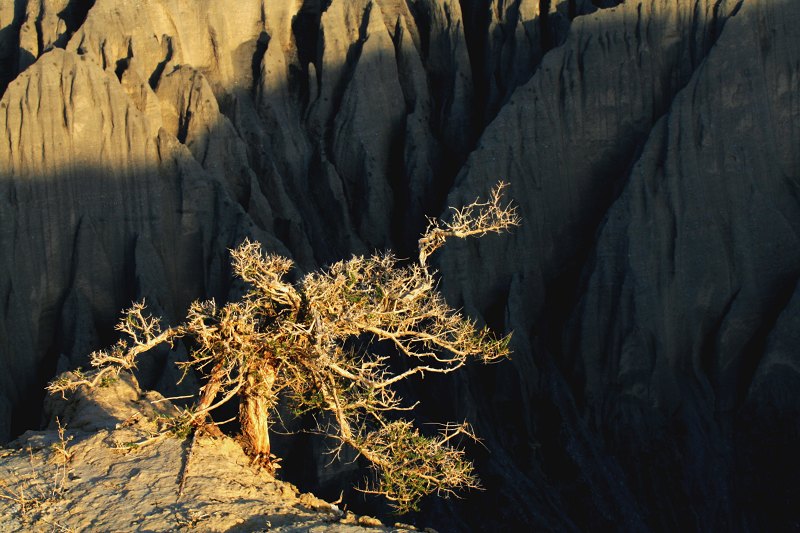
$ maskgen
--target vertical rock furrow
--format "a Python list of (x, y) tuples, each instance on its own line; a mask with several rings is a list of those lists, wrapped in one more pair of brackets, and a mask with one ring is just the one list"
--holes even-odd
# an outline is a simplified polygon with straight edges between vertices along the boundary
[[(265, 14), (269, 42), (261, 64), (261, 78), (256, 95), (257, 119), (253, 120), (246, 114), (237, 114), (236, 127), (250, 134), (251, 159), (263, 190), (274, 208), (275, 231), (287, 245), (303, 268), (311, 268), (320, 262), (328, 261), (351, 249), (362, 249), (354, 232), (340, 176), (328, 159), (327, 141), (334, 112), (330, 104), (335, 83), (331, 76), (339, 48), (329, 44), (326, 48), (323, 24), (325, 2), (304, 1), (280, 6), (267, 4)], [(316, 45), (297, 43), (298, 36), (312, 35)], [(332, 70), (326, 78), (325, 54), (332, 54), (328, 59)], [(238, 102), (241, 107), (249, 106), (246, 99), (240, 98)], [(334, 16), (341, 13), (340, 5), (334, 8)], [(251, 148), (255, 146), (263, 147), (255, 153)], [(254, 144), (252, 138), (262, 139)]]
[[(493, 451), (471, 449), (488, 490), (469, 494), (466, 502), (428, 503), (424, 516), (454, 529), (536, 528), (545, 530), (752, 529), (791, 526), (793, 502), (769, 482), (791, 483), (798, 469), (789, 452), (798, 443), (795, 340), (798, 280), (800, 69), (797, 7), (789, 0), (244, 0), (235, 6), (211, 0), (19, 0), (0, 6), (0, 440), (34, 420), (35, 393), (54, 370), (84, 362), (90, 349), (112, 342), (117, 311), (145, 295), (158, 313), (177, 318), (189, 300), (209, 295), (225, 297), (229, 281), (226, 249), (248, 234), (294, 259), (302, 272), (355, 253), (389, 247), (410, 258), (426, 215), (438, 215), (444, 205), (464, 205), (504, 178), (524, 218), (513, 234), (450, 245), (436, 258), (449, 302), (497, 330), (515, 332), (512, 361), (409, 387), (432, 406), (420, 419), (468, 419)], [(156, 375), (181, 349), (145, 364), (146, 383), (166, 385), (171, 378)], [(342, 472), (300, 459), (306, 478), (329, 483)], [(757, 457), (760, 433), (775, 442), (769, 458)]]
[(416, 28), (411, 37), (418, 49), (427, 73), (429, 90), (434, 108), (430, 128), (448, 152), (446, 157), (452, 161), (451, 175), (461, 163), (472, 146), (476, 135), (473, 113), (474, 98), (472, 76), (469, 53), (466, 40), (461, 5), (456, 1), (444, 1), (419, 0), (410, 3), (410, 13), (414, 20), (407, 20), (407, 26)]
[(105, 341), (118, 312), (136, 297), (127, 282), (132, 276), (130, 250), (139, 234), (151, 239), (166, 266), (165, 281), (151, 280), (172, 290), (161, 299), (169, 315), (177, 315), (197, 294), (219, 291), (223, 285), (224, 251), (239, 236), (253, 233), (243, 213), (227, 195), (223, 186), (203, 170), (164, 130), (155, 138), (148, 120), (129, 99), (113, 74), (104, 73), (89, 59), (53, 49), (10, 85), (0, 103), (0, 119), (11, 142), (0, 150), (0, 181), (3, 185), (0, 239), (2, 285), (10, 288), (1, 320), (5, 330), (0, 340), (2, 352), (21, 355), (2, 359), (2, 396), (16, 407), (14, 422), (22, 425), (32, 414), (44, 383), (54, 370), (59, 355), (84, 357), (70, 352), (71, 347), (86, 349), (86, 342), (75, 341), (74, 309), (80, 310), (76, 318), (97, 327)]
[(353, 45), (359, 52), (348, 51), (354, 56), (355, 65), (341, 97), (332, 126), (331, 160), (341, 177), (357, 232), (370, 246), (383, 247), (389, 245), (394, 198), (392, 185), (400, 163), (396, 155), (399, 147), (404, 108), (397, 105), (405, 100), (399, 82), (393, 45), (378, 4), (370, 3), (365, 8), (358, 42)]
[[(460, 205), (484, 191), (499, 178), (511, 182), (510, 196), (519, 203), (523, 224), (509, 236), (487, 238), (475, 243), (455, 243), (441, 253), (440, 262), (445, 288), (451, 302), (496, 325), (515, 331), (517, 357), (510, 363), (520, 368), (520, 377), (530, 373), (529, 366), (546, 365), (551, 352), (558, 358), (560, 325), (570, 307), (582, 260), (595, 228), (622, 185), (643, 137), (648, 134), (656, 118), (667, 110), (673, 97), (686, 83), (703, 58), (694, 44), (718, 22), (706, 15), (715, 1), (679, 2), (658, 1), (632, 2), (574, 19), (565, 44), (545, 55), (531, 81), (516, 89), (495, 120), (485, 130), (477, 146), (457, 178), (448, 205)], [(556, 439), (554, 460), (573, 462), (594, 487), (616, 500), (617, 510), (634, 506), (616, 486), (620, 481), (613, 465), (608, 466), (565, 448), (564, 437), (537, 434), (526, 437), (532, 443), (539, 439)], [(525, 377), (519, 378), (507, 374), (474, 379), (489, 388), (493, 379), (501, 380), (504, 387), (519, 389), (521, 418), (537, 417), (538, 403), (548, 397)], [(481, 400), (487, 393), (475, 389), (476, 396), (462, 401), (486, 406), (486, 418), (493, 419), (496, 407)], [(564, 416), (573, 407), (557, 403), (554, 408)], [(717, 11), (722, 17), (734, 8), (732, 1)], [(536, 452), (519, 450), (520, 458)]]
[(420, 55), (418, 42), (413, 31), (413, 20), (401, 17), (397, 21), (394, 37), (399, 78), (405, 101), (406, 115), (404, 119), (403, 146), (403, 174), (399, 189), (406, 192), (406, 197), (398, 197), (396, 222), (398, 226), (397, 237), (397, 249), (403, 255), (413, 256), (414, 250), (405, 248), (409, 243), (414, 244), (423, 230), (424, 216), (438, 212), (443, 197), (449, 184), (445, 174), (447, 158), (439, 140), (430, 127), (434, 123), (435, 104), (428, 88), (428, 79), (423, 61)]
[(461, 4), (464, 14), (466, 35), (474, 79), (475, 96), (478, 107), (476, 111), (478, 129), (482, 130), (507, 102), (514, 90), (528, 81), (538, 67), (545, 53), (565, 42), (572, 21), (575, 17), (592, 13), (599, 8), (613, 7), (619, 4), (617, 0), (606, 2), (593, 2), (586, 0), (553, 1), (549, 0), (517, 0), (513, 1), (495, 0), (488, 2), (469, 0), (462, 0)]
[[(800, 10), (790, 3), (750, 2), (726, 25), (725, 30), (688, 86), (674, 99), (668, 114), (654, 129), (623, 193), (603, 222), (581, 302), (566, 330), (577, 332), (570, 344), (588, 419), (605, 437), (610, 453), (622, 457), (633, 487), (648, 501), (661, 501), (668, 507), (651, 523), (655, 528), (726, 529), (744, 500), (753, 516), (774, 515), (776, 523), (789, 527), (792, 501), (751, 496), (743, 487), (767, 487), (775, 476), (796, 476), (800, 471), (785, 443), (797, 438), (797, 424), (782, 418), (798, 411), (800, 404), (781, 395), (797, 376), (798, 357), (783, 349), (796, 335), (785, 326), (794, 320), (789, 299), (800, 272), (800, 212), (796, 199), (800, 167), (791, 147), (800, 145), (797, 129), (798, 107), (792, 105), (800, 88), (793, 66), (800, 60), (797, 46)], [(770, 417), (771, 432), (787, 431), (766, 462), (755, 451), (764, 437), (755, 435), (752, 423), (755, 412)], [(771, 371), (779, 358), (786, 362), (786, 374)], [(746, 466), (754, 459), (764, 468)]]
[[(475, 253), (485, 257), (504, 257), (501, 247), (513, 250), (518, 260), (513, 264), (458, 260), (458, 270), (451, 261), (469, 245), (455, 245), (443, 254), (442, 268), (454, 270), (453, 295), (475, 310), (487, 310), (496, 287), (483, 284), (478, 288), (455, 280), (496, 278), (499, 284), (508, 284), (512, 272), (531, 276), (526, 298), (539, 308), (545, 303), (543, 282), (551, 280), (582, 247), (585, 238), (614, 196), (641, 139), (668, 107), (672, 97), (686, 82), (701, 58), (692, 56), (691, 42), (708, 29), (706, 20), (696, 21), (694, 3), (634, 2), (576, 19), (566, 44), (546, 56), (537, 74), (525, 85), (517, 89), (508, 104), (486, 131), (458, 177), (449, 205), (459, 205), (499, 178), (511, 181), (511, 196), (517, 199), (526, 223), (508, 239), (481, 240)], [(535, 308), (529, 315), (533, 322), (538, 314)]]

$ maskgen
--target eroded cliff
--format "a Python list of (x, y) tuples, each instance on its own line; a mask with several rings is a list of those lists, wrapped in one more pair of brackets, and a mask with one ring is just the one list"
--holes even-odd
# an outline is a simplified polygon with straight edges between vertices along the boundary
[[(241, 1), (233, 8), (220, 2), (171, 0), (18, 1), (0, 5), (0, 203), (0, 297), (0, 437), (31, 426), (42, 384), (55, 370), (84, 362), (87, 352), (113, 339), (110, 325), (130, 300), (145, 297), (170, 320), (180, 316), (190, 299), (229, 293), (226, 249), (250, 235), (309, 269), (350, 254), (389, 246), (409, 256), (425, 217), (473, 199), (502, 177), (521, 210), (524, 225), (510, 235), (448, 247), (436, 259), (449, 301), (499, 331), (514, 331), (514, 358), (500, 366), (472, 369), (459, 378), (421, 382), (414, 394), (438, 399), (421, 420), (469, 419), (491, 451), (472, 449), (488, 489), (461, 502), (428, 502), (426, 519), (456, 528), (482, 528), (496, 523), (545, 529), (762, 529), (795, 525), (800, 504), (787, 487), (800, 472), (795, 450), (800, 441), (797, 348), (800, 198), (800, 6), (789, 0), (500, 1), (476, 0)], [(164, 354), (147, 368), (154, 385), (163, 362), (181, 353)]]

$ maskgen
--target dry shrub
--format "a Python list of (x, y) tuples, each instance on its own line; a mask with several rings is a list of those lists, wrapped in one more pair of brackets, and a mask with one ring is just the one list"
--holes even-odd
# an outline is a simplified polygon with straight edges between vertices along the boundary
[[(143, 302), (128, 309), (117, 328), (127, 336), (111, 349), (91, 355), (95, 373), (77, 380), (53, 383), (50, 390), (63, 392), (81, 385), (94, 386), (123, 369), (133, 369), (138, 354), (181, 337), (191, 338), (194, 348), (183, 370), (199, 370), (207, 378), (192, 409), (187, 411), (181, 423), (194, 428), (207, 428), (213, 425), (208, 413), (238, 396), (243, 444), (252, 457), (265, 466), (271, 463), (269, 435), (272, 416), (279, 397), (291, 403), (296, 412), (324, 412), (329, 416), (320, 418), (317, 430), (358, 451), (377, 471), (377, 484), (364, 490), (386, 496), (401, 511), (412, 509), (425, 494), (451, 495), (459, 488), (478, 488), (478, 481), (462, 450), (451, 446), (457, 437), (474, 437), (468, 425), (446, 425), (438, 436), (425, 436), (401, 415), (415, 407), (404, 403), (392, 385), (418, 374), (454, 372), (472, 360), (489, 363), (509, 355), (509, 337), (499, 338), (449, 306), (437, 289), (435, 274), (428, 266), (428, 258), (450, 238), (462, 238), (503, 231), (520, 224), (515, 207), (502, 201), (505, 184), (500, 183), (487, 199), (452, 211), (448, 221), (431, 219), (420, 241), (418, 262), (404, 262), (389, 254), (353, 257), (307, 275), (293, 284), (285, 276), (294, 266), (289, 258), (263, 253), (259, 243), (246, 241), (231, 252), (233, 270), (249, 287), (241, 299), (219, 306), (213, 301), (193, 302), (184, 323), (162, 330), (158, 320), (146, 314)], [(410, 361), (405, 371), (393, 372), (387, 357), (368, 349), (378, 342), (389, 343)]]

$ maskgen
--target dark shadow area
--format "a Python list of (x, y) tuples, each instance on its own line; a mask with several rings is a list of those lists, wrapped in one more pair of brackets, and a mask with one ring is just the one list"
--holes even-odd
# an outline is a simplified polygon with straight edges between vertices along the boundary
[[(81, 167), (67, 168), (63, 174), (10, 179), (0, 170), (4, 196), (0, 203), (5, 222), (11, 221), (15, 233), (0, 235), (0, 244), (8, 269), (0, 273), (4, 306), (0, 306), (0, 344), (3, 352), (15, 355), (0, 360), (5, 380), (2, 389), (14, 400), (9, 429), (12, 438), (47, 421), (41, 418), (46, 385), (58, 373), (88, 364), (90, 351), (113, 345), (120, 338), (114, 327), (123, 309), (146, 296), (151, 303), (151, 309), (169, 322), (183, 316), (189, 303), (196, 298), (225, 298), (230, 288), (227, 248), (237, 244), (223, 232), (212, 246), (204, 245), (194, 231), (182, 236), (180, 226), (186, 204), (179, 199), (180, 183), (176, 180), (168, 184), (161, 182), (163, 167), (134, 172), (142, 181), (132, 188), (115, 170)], [(166, 349), (153, 351), (137, 372), (145, 387), (158, 384), (157, 372), (163, 371), (174, 354)], [(58, 197), (59, 180), (83, 194), (79, 197)], [(206, 197), (207, 201), (223, 204), (224, 198)], [(46, 280), (47, 290), (39, 292), (40, 280)], [(144, 253), (140, 240), (154, 248)], [(142, 193), (151, 186), (156, 194)]]
[(19, 46), (19, 40), (20, 28), (25, 17), (25, 4), (24, 0), (14, 0), (13, 18), (8, 25), (0, 29), (0, 98), (3, 95), (7, 86), (19, 73), (20, 63), (27, 64), (32, 63), (35, 58), (26, 50), (22, 50)]
[(90, 10), (95, 4), (96, 0), (70, 0), (67, 6), (57, 15), (65, 22), (67, 31), (64, 35), (61, 40), (57, 42), (57, 46), (61, 47), (65, 46), (73, 34), (82, 26), (86, 19)]
[[(475, 110), (476, 122), (480, 130), (486, 127), (509, 100), (516, 88), (522, 86), (534, 75), (544, 55), (565, 42), (572, 20), (578, 16), (590, 14), (599, 9), (613, 7), (620, 4), (620, 0), (539, 0), (539, 17), (523, 21), (520, 12), (520, 1), (495, 4), (494, 9), (487, 0), (459, 0), (465, 21), (464, 30), (472, 68), (475, 96)], [(493, 16), (492, 9), (503, 10), (509, 15), (490, 31)], [(518, 40), (524, 33), (524, 41)]]

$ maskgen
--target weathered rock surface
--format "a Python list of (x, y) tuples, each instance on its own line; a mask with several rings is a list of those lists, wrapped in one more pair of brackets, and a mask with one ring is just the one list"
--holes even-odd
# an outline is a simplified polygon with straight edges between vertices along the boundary
[(432, 420), (468, 418), (491, 450), (473, 449), (487, 489), (460, 502), (428, 503), (424, 515), (446, 528), (528, 527), (563, 530), (757, 530), (795, 527), (800, 519), (788, 487), (799, 476), (798, 326), (800, 126), (800, 5), (789, 0), (488, 1), (378, 0), (243, 1), (233, 10), (218, 1), (55, 1), (0, 4), (0, 262), (0, 438), (23, 427), (30, 401), (57, 366), (82, 362), (90, 350), (110, 341), (114, 317), (132, 299), (145, 296), (169, 318), (179, 316), (191, 298), (227, 295), (226, 248), (249, 234), (308, 269), (347, 255), (389, 246), (410, 255), (425, 217), (484, 194), (497, 179), (509, 181), (524, 224), (510, 235), (451, 245), (436, 257), (448, 299), (499, 331), (515, 331), (512, 361), (419, 386), (414, 393), (437, 401), (419, 417)]
[[(688, 528), (701, 530), (728, 528), (739, 511), (757, 516), (767, 511), (789, 524), (790, 509), (797, 509), (797, 499), (790, 496), (779, 504), (783, 477), (795, 459), (784, 451), (785, 464), (763, 462), (755, 451), (765, 443), (764, 436), (753, 433), (756, 411), (788, 432), (782, 439), (798, 441), (798, 345), (786, 351), (798, 334), (785, 324), (798, 318), (790, 301), (800, 273), (800, 161), (797, 157), (800, 83), (797, 73), (800, 11), (771, 2), (752, 2), (742, 6), (687, 87), (675, 97), (668, 114), (656, 124), (623, 192), (605, 218), (587, 272), (587, 281), (568, 330), (573, 332), (569, 350), (575, 358), (574, 382), (583, 398), (586, 419), (601, 436), (610, 453), (630, 459), (624, 464), (635, 489), (654, 501), (670, 502), (673, 507), (654, 523), (659, 529)], [(634, 464), (651, 461), (657, 455), (660, 470), (633, 473)], [(773, 502), (751, 494), (752, 487), (772, 485)], [(795, 419), (787, 424), (775, 419), (777, 413)], [(761, 468), (747, 468), (751, 460), (761, 461)], [(767, 527), (757, 520), (749, 527)], [(757, 80), (748, 74), (759, 71)]]
[[(357, 517), (275, 478), (264, 471), (250, 465), (240, 446), (230, 438), (213, 439), (206, 437), (197, 438), (190, 456), (188, 443), (166, 436), (138, 447), (129, 444), (147, 441), (157, 429), (157, 417), (174, 416), (178, 411), (158, 393), (141, 391), (132, 375), (123, 375), (116, 382), (93, 390), (81, 389), (68, 399), (48, 398), (48, 408), (53, 418), (49, 431), (28, 431), (0, 454), (0, 531), (90, 530), (117, 531), (182, 531), (237, 532), (270, 531), (345, 532), (388, 531), (378, 520), (367, 516)], [(57, 423), (67, 430), (59, 437)]]
[(109, 75), (86, 57), (56, 49), (44, 55), (9, 86), (0, 105), (0, 121), (5, 139), (0, 161), (2, 176), (0, 247), (2, 258), (0, 281), (5, 305), (0, 313), (0, 350), (9, 356), (2, 358), (2, 394), (14, 405), (31, 403), (45, 373), (53, 372), (60, 353), (80, 359), (79, 351), (89, 347), (78, 340), (99, 331), (101, 341), (115, 317), (130, 299), (151, 295), (158, 308), (173, 316), (200, 293), (218, 291), (225, 283), (222, 268), (228, 262), (219, 255), (239, 237), (253, 232), (245, 214), (227, 192), (225, 185), (204, 171), (185, 146), (136, 108), (113, 74)]
[[(471, 377), (474, 399), (464, 404), (487, 405), (485, 430), (514, 435), (517, 458), (541, 454), (543, 463), (565, 461), (582, 473), (573, 486), (551, 485), (534, 464), (530, 473), (543, 507), (549, 505), (546, 492), (555, 489), (570, 503), (580, 490), (591, 491), (594, 501), (588, 509), (575, 506), (569, 512), (580, 528), (600, 527), (595, 512), (606, 518), (609, 527), (625, 515), (629, 527), (709, 529), (730, 527), (743, 498), (739, 468), (753, 458), (734, 449), (742, 444), (741, 408), (767, 333), (794, 286), (800, 261), (795, 257), (798, 169), (795, 156), (797, 115), (793, 98), (797, 50), (791, 46), (795, 31), (771, 22), (776, 12), (793, 9), (782, 3), (745, 5), (734, 20), (755, 30), (740, 32), (722, 26), (738, 4), (630, 3), (575, 20), (565, 44), (546, 56), (531, 81), (518, 89), (485, 133), (458, 178), (449, 203), (457, 206), (497, 174), (509, 179), (526, 223), (509, 239), (495, 239), (449, 247), (441, 257), (442, 276), (451, 298), (499, 326), (515, 331), (517, 350), (512, 369), (499, 368), (494, 381), (480, 369)], [(654, 184), (639, 193), (625, 193), (608, 213), (597, 244), (591, 243), (597, 218), (650, 157), (655, 158), (648, 168)], [(582, 318), (562, 326), (560, 314), (571, 308), (580, 267), (591, 280), (577, 312)], [(662, 190), (667, 177), (682, 184), (668, 207)], [(781, 117), (785, 130), (751, 118), (755, 116)], [(771, 73), (755, 85), (745, 81), (755, 71)], [(676, 226), (692, 228), (684, 234), (685, 250), (679, 248)], [(572, 395), (561, 385), (539, 385), (555, 379), (572, 385)], [(715, 232), (711, 220), (719, 223), (716, 248), (707, 242)], [(656, 145), (639, 155), (642, 138)], [(735, 298), (741, 306), (741, 316), (730, 316)], [(582, 249), (596, 248), (583, 267)], [(773, 516), (791, 516), (789, 503)], [(753, 280), (745, 298), (741, 279)], [(757, 208), (751, 195), (763, 196), (764, 205)], [(558, 412), (556, 425), (546, 412), (554, 407)], [(670, 133), (673, 145), (654, 139)], [(678, 222), (695, 204), (693, 218)], [(647, 261), (636, 261), (635, 243)], [(566, 433), (558, 437), (546, 434), (549, 428)], [(796, 422), (784, 429), (796, 436)], [(747, 510), (761, 517), (766, 508)], [(710, 48), (720, 33), (727, 38)], [(670, 117), (652, 125), (666, 111)]]

